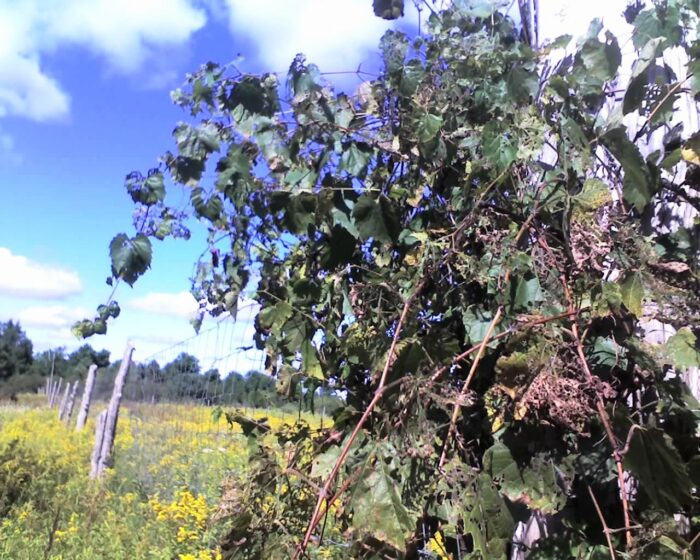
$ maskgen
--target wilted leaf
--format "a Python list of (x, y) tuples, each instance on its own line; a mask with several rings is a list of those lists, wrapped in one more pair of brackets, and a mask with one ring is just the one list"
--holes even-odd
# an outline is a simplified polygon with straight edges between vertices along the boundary
[(688, 139), (681, 149), (681, 154), (683, 159), (688, 162), (696, 165), (700, 165), (700, 133), (697, 133)]

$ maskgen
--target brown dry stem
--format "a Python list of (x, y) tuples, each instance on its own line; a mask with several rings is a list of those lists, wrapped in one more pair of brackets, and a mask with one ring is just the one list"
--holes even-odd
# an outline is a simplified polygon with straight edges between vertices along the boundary
[(587, 485), (588, 492), (592, 500), (597, 513), (601, 522), (608, 546), (610, 553), (611, 560), (616, 560), (616, 556), (615, 552), (610, 535), (610, 529), (606, 522), (599, 504), (590, 486), (591, 485)]
[[(633, 544), (629, 511), (629, 503), (625, 488), (624, 470), (622, 460), (619, 443), (612, 429), (611, 423), (602, 399), (599, 395), (595, 402), (596, 410), (603, 425), (606, 436), (612, 448), (612, 453), (616, 466), (620, 496), (622, 506), (627, 548), (631, 548)], [(585, 354), (581, 338), (576, 320), (572, 322), (571, 332), (578, 356), (584, 373), (587, 379), (591, 381), (595, 378), (590, 370)], [(562, 285), (569, 304), (569, 311), (575, 311), (573, 300), (565, 277), (561, 277)]]
[(472, 364), (468, 375), (462, 387), (460, 395), (457, 399), (454, 406), (448, 430), (443, 446), (438, 468), (442, 469), (445, 462), (450, 442), (453, 435), (463, 399), (466, 395), (472, 380), (495, 328), (501, 317), (503, 309), (499, 307), (494, 317), (489, 326), (485, 336), (480, 345), (477, 355)]
[(331, 489), (339, 472), (347, 457), (354, 442), (368, 418), (383, 395), (389, 370), (395, 361), (395, 351), (402, 329), (413, 303), (424, 287), (426, 281), (421, 281), (416, 287), (411, 295), (405, 302), (398, 322), (381, 376), (375, 394), (363, 413), (344, 446), (329, 475), (319, 493), (315, 508), (307, 527), (304, 538), (297, 548), (294, 556), (295, 560), (304, 554), (315, 529), (323, 515), (324, 504), (327, 500)]

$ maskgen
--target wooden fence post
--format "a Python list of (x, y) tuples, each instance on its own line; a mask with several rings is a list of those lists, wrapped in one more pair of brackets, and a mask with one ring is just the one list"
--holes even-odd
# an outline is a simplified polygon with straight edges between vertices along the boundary
[(96, 470), (94, 477), (100, 477), (107, 466), (110, 458), (116, 432), (119, 410), (123, 389), (129, 369), (134, 348), (132, 344), (128, 343), (118, 372), (115, 379), (113, 391), (106, 413), (101, 448), (97, 461)]
[(65, 389), (61, 401), (58, 412), (58, 420), (62, 420), (64, 415), (71, 386), (70, 382), (66, 382)]
[(55, 356), (52, 350), (51, 352), (52, 358), (51, 366), (50, 375), (47, 379), (46, 393), (47, 399), (47, 403), (49, 407), (53, 406), (52, 398), (53, 399), (54, 378)]
[(52, 389), (49, 405), (51, 409), (55, 405), (57, 396), (60, 391), (61, 386), (62, 382), (62, 378), (59, 377), (57, 381), (55, 381), (53, 386)]
[(86, 423), (90, 407), (92, 394), (94, 387), (96, 376), (97, 364), (92, 364), (89, 368), (78, 414), (76, 424), (76, 431), (79, 431), (83, 429)]
[(104, 438), (105, 425), (107, 417), (107, 410), (103, 410), (97, 417), (95, 435), (95, 441), (91, 458), (91, 465), (90, 478), (94, 479), (98, 477), (100, 473), (99, 470), (100, 456), (103, 444)]
[(76, 380), (73, 385), (64, 412), (64, 419), (67, 425), (70, 421), (72, 414), (77, 393), (80, 381)]

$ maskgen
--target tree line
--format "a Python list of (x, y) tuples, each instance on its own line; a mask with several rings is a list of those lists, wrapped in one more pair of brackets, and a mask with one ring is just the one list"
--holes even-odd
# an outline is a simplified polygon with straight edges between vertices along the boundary
[[(159, 402), (187, 401), (208, 404), (256, 407), (279, 407), (291, 402), (298, 403), (300, 399), (304, 409), (313, 406), (310, 395), (305, 395), (300, 386), (294, 395), (284, 395), (278, 391), (275, 380), (268, 375), (254, 370), (243, 373), (231, 371), (224, 375), (217, 369), (204, 369), (197, 358), (184, 352), (163, 366), (154, 360), (144, 363), (134, 363), (124, 388), (125, 398), (132, 401)], [(121, 360), (111, 361), (109, 350), (96, 350), (86, 343), (70, 353), (63, 346), (35, 353), (33, 344), (18, 322), (10, 320), (0, 323), (0, 399), (14, 399), (18, 394), (38, 392), (45, 386), (47, 377), (53, 376), (70, 382), (84, 378), (90, 365), (94, 363), (99, 367), (94, 393), (95, 399), (104, 400), (109, 398)], [(321, 400), (319, 405), (334, 408), (339, 401), (328, 393), (313, 396)]]

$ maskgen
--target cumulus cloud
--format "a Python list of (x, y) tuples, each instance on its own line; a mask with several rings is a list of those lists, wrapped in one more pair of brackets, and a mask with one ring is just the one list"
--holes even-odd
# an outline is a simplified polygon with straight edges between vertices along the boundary
[(206, 24), (206, 11), (194, 6), (193, 0), (25, 0), (18, 2), (0, 1), (0, 116), (11, 114), (42, 121), (66, 117), (70, 108), (69, 96), (62, 87), (42, 66), (42, 57), (66, 45), (79, 46), (107, 60), (111, 67), (123, 73), (136, 72), (149, 58), (162, 49), (181, 45)]
[(49, 306), (34, 306), (23, 309), (16, 314), (16, 319), (24, 326), (40, 329), (61, 329), (66, 330), (70, 328), (73, 323), (78, 320), (83, 319), (90, 314), (84, 309), (57, 305)]
[(244, 34), (254, 42), (260, 62), (270, 71), (285, 71), (297, 53), (304, 53), (309, 61), (318, 65), (322, 71), (354, 70), (367, 56), (369, 50), (375, 49), (381, 36), (392, 24), (373, 15), (371, 4), (368, 0), (261, 0), (254, 2), (247, 0), (225, 0), (229, 10), (229, 24), (233, 35)]
[(196, 301), (190, 293), (186, 291), (176, 293), (167, 293), (151, 292), (142, 297), (134, 298), (127, 302), (127, 307), (137, 310), (143, 311), (154, 314), (177, 317), (190, 318), (194, 316), (198, 309), (198, 305)]
[(27, 257), (13, 254), (9, 249), (0, 247), (0, 295), (14, 296), (41, 299), (62, 299), (72, 295), (79, 294), (82, 290), (82, 284), (77, 273), (67, 269), (39, 263), (29, 260)]

